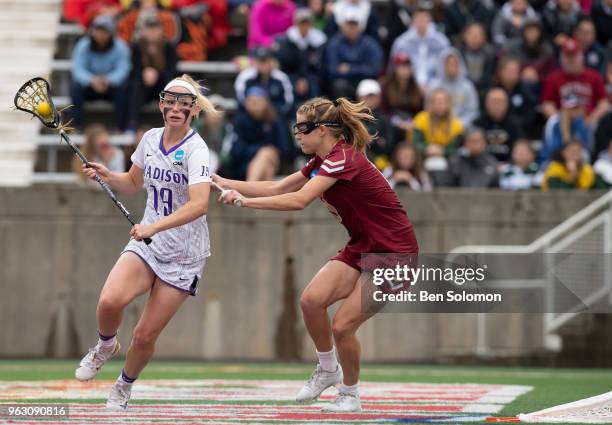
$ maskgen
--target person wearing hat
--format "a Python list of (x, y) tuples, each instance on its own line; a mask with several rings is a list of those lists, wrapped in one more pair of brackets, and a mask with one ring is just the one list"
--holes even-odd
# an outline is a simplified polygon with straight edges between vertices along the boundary
[(549, 118), (558, 112), (563, 97), (573, 94), (579, 97), (586, 110), (586, 122), (589, 126), (594, 128), (599, 120), (609, 109), (609, 103), (603, 79), (597, 72), (584, 66), (584, 57), (581, 45), (574, 38), (570, 38), (564, 43), (561, 53), (561, 67), (553, 71), (547, 76), (542, 92), (542, 110), (545, 116)]
[(346, 14), (341, 25), (341, 31), (332, 37), (328, 43), (326, 49), (324, 64), (326, 74), (329, 78), (331, 96), (335, 98), (340, 97), (353, 98), (358, 84), (361, 80), (370, 78), (375, 79), (378, 75), (383, 65), (383, 51), (377, 40), (362, 32), (359, 25), (359, 17), (355, 14)]
[(545, 163), (551, 160), (555, 153), (561, 149), (571, 141), (578, 141), (582, 144), (583, 150), (583, 157), (587, 160), (591, 158), (590, 132), (585, 122), (585, 110), (582, 98), (574, 94), (570, 93), (562, 98), (560, 111), (548, 119), (545, 127), (543, 140), (544, 142), (540, 155), (540, 163)]
[(385, 79), (382, 92), (383, 96), (383, 107), (390, 123), (389, 136), (391, 145), (395, 145), (404, 140), (407, 132), (411, 131), (412, 127), (413, 117), (423, 109), (424, 95), (416, 81), (410, 56), (403, 53), (399, 53), (391, 57), (390, 64), (387, 70), (387, 75)]
[(267, 91), (261, 86), (251, 86), (246, 90), (244, 107), (237, 112), (233, 120), (233, 132), (231, 136), (230, 163), (226, 172), (234, 178), (250, 181), (256, 181), (273, 180), (281, 164), (282, 160), (286, 158), (289, 150), (289, 140), (287, 130), (281, 118), (271, 105)]
[(288, 116), (293, 110), (294, 105), (293, 86), (290, 79), (287, 74), (278, 69), (273, 50), (264, 46), (259, 46), (251, 50), (250, 55), (253, 61), (253, 65), (245, 69), (238, 74), (234, 83), (235, 94), (240, 106), (244, 107), (247, 89), (256, 85), (265, 89), (272, 104), (280, 116)]
[(318, 81), (321, 70), (321, 56), (323, 47), (327, 40), (326, 35), (321, 31), (313, 27), (313, 14), (309, 8), (299, 8), (294, 15), (294, 25), (288, 29), (286, 34), (277, 39), (278, 48), (276, 54), (280, 65), (280, 69), (288, 75), (293, 84), (296, 103), (300, 104), (312, 97), (319, 96), (319, 85)]
[(85, 101), (100, 99), (113, 101), (115, 116), (115, 125), (121, 130), (125, 130), (127, 123), (127, 107), (128, 103), (127, 90), (127, 82), (131, 67), (129, 47), (124, 41), (115, 36), (115, 25), (114, 18), (109, 15), (100, 15), (94, 20), (87, 36), (82, 37), (76, 44), (72, 52), (72, 74), (71, 97), (74, 108), (72, 109), (74, 124), (77, 129), (82, 129), (84, 120), (84, 105)]
[(364, 123), (367, 128), (369, 133), (375, 136), (367, 153), (367, 155), (377, 167), (378, 169), (382, 170), (388, 166), (390, 154), (393, 148), (393, 141), (389, 139), (389, 120), (382, 108), (382, 89), (378, 81), (373, 79), (364, 79), (358, 84), (356, 92), (357, 100), (364, 103), (370, 110), (375, 119), (374, 121), (369, 121)]

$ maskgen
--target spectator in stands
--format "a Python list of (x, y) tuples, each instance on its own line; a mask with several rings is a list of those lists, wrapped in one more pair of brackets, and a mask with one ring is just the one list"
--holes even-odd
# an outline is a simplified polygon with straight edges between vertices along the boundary
[(312, 26), (313, 15), (309, 8), (297, 9), (294, 18), (295, 24), (289, 28), (286, 35), (277, 38), (277, 45), (276, 56), (279, 61), (281, 70), (287, 74), (293, 83), (296, 106), (308, 99), (319, 95), (319, 84), (318, 80), (321, 72), (321, 57), (323, 47), (327, 40), (325, 34)]
[(541, 87), (541, 83), (551, 71), (555, 68), (556, 64), (554, 49), (544, 38), (541, 24), (538, 18), (529, 18), (525, 20), (519, 37), (511, 40), (508, 43), (506, 54), (519, 60), (521, 65), (521, 79), (535, 94), (539, 94)]
[(458, 51), (454, 48), (449, 48), (440, 56), (440, 63), (439, 67), (441, 74), (432, 82), (431, 87), (436, 88), (442, 87), (451, 95), (453, 111), (456, 117), (460, 119), (464, 127), (469, 127), (478, 116), (479, 112), (479, 104), (478, 95), (472, 82), (467, 78), (466, 73), (465, 66)]
[(495, 52), (492, 46), (487, 43), (487, 38), (485, 26), (478, 22), (472, 22), (466, 26), (462, 34), (462, 40), (460, 50), (461, 55), (466, 67), (466, 76), (474, 85), (479, 95), (479, 99), (483, 98), (486, 91), (490, 86), (495, 72)]
[(82, 0), (74, 1), (65, 0), (63, 3), (63, 20), (78, 22), (84, 28), (89, 28), (94, 19), (99, 15), (108, 15), (116, 17), (121, 13), (121, 5), (119, 0)]
[(256, 0), (252, 8), (249, 20), (248, 41), (248, 48), (252, 49), (258, 46), (272, 47), (275, 37), (284, 34), (293, 23), (293, 18), (296, 8), (295, 3), (291, 0)]
[(74, 124), (77, 129), (82, 129), (83, 123), (83, 112), (84, 102), (88, 100), (103, 99), (114, 102), (115, 123), (119, 129), (125, 130), (127, 122), (127, 108), (128, 104), (127, 95), (127, 82), (131, 67), (129, 48), (124, 41), (115, 36), (115, 25), (113, 17), (108, 15), (100, 15), (94, 21), (88, 34), (80, 39), (76, 44), (72, 53), (72, 75), (71, 96), (74, 106), (73, 110)]
[(592, 18), (585, 16), (579, 19), (574, 30), (574, 37), (581, 47), (584, 53), (585, 63), (586, 66), (596, 71), (602, 75), (606, 75), (607, 62), (608, 60), (605, 48), (596, 41), (596, 36), (595, 27)]
[(391, 59), (390, 65), (388, 69), (387, 76), (383, 91), (383, 98), (384, 108), (391, 124), (389, 138), (393, 145), (401, 140), (405, 140), (406, 134), (412, 130), (414, 116), (423, 109), (424, 96), (422, 91), (418, 85), (414, 76), (410, 56), (403, 53), (397, 53)]
[(546, 35), (550, 38), (557, 49), (561, 49), (565, 43), (567, 39), (571, 37), (575, 26), (582, 13), (580, 6), (575, 0), (550, 0), (547, 4), (542, 12), (542, 17)]
[(376, 40), (379, 38), (378, 29), (379, 24), (377, 15), (371, 4), (370, 0), (337, 0), (333, 3), (331, 19), (328, 20), (325, 32), (330, 39), (338, 32), (343, 24), (347, 21), (347, 17), (356, 18), (360, 32), (369, 36)]
[(254, 61), (254, 65), (242, 71), (236, 78), (234, 85), (237, 100), (242, 107), (246, 98), (246, 91), (251, 87), (255, 86), (262, 87), (266, 92), (273, 105), (281, 117), (287, 117), (292, 113), (294, 106), (293, 87), (289, 78), (284, 72), (275, 68), (275, 62), (272, 50), (265, 47), (261, 46), (251, 50), (251, 55)]
[(472, 128), (465, 132), (464, 147), (458, 150), (448, 161), (448, 168), (445, 179), (440, 185), (472, 188), (480, 188), (497, 187), (499, 183), (498, 166), (497, 160), (487, 152), (487, 144), (484, 133), (481, 129), (476, 128)]
[(419, 85), (426, 89), (437, 75), (439, 63), (439, 58), (443, 51), (450, 45), (446, 36), (437, 30), (432, 23), (432, 16), (430, 10), (425, 8), (419, 8), (414, 11), (412, 18), (412, 27), (396, 39), (391, 48), (391, 56), (401, 53), (409, 55), (412, 61), (413, 66), (416, 79)]
[(586, 106), (586, 122), (589, 126), (594, 128), (599, 120), (609, 109), (609, 102), (602, 77), (595, 71), (584, 66), (584, 55), (581, 47), (575, 40), (570, 38), (566, 42), (563, 47), (561, 57), (561, 68), (550, 73), (546, 80), (542, 93), (542, 111), (548, 119), (558, 111), (562, 98), (573, 94), (581, 99), (582, 104)]
[(119, 18), (117, 25), (117, 32), (119, 37), (128, 43), (136, 42), (140, 37), (140, 32), (143, 26), (142, 21), (146, 20), (153, 14), (158, 15), (165, 38), (172, 43), (177, 43), (180, 32), (180, 22), (177, 15), (173, 12), (162, 7), (157, 0), (141, 0), (133, 2), (129, 10)]
[(608, 149), (609, 144), (612, 139), (612, 112), (609, 112), (601, 118), (595, 131), (594, 138), (594, 142), (593, 157), (596, 158), (598, 157), (600, 153)]
[(341, 24), (340, 31), (330, 39), (326, 47), (324, 63), (326, 72), (329, 77), (331, 86), (331, 96), (335, 98), (342, 97), (354, 98), (356, 86), (362, 79), (377, 79), (383, 64), (383, 51), (377, 40), (362, 32), (359, 23), (359, 16), (348, 14), (344, 16), (345, 21)]
[(540, 153), (540, 162), (545, 163), (551, 160), (555, 152), (561, 150), (563, 146), (572, 141), (576, 141), (580, 142), (583, 148), (583, 158), (588, 161), (591, 159), (590, 136), (589, 130), (585, 122), (585, 111), (582, 103), (582, 99), (575, 95), (571, 94), (563, 98), (560, 112), (550, 117), (546, 124), (542, 149)]
[(501, 88), (491, 88), (487, 93), (485, 101), (485, 110), (481, 116), (475, 121), (475, 125), (483, 130), (488, 144), (488, 152), (494, 156), (499, 162), (506, 162), (509, 160), (513, 145), (518, 138), (522, 137), (523, 132), (519, 123), (513, 116), (509, 114), (509, 101), (506, 92)]
[(428, 95), (426, 109), (415, 116), (412, 134), (412, 142), (419, 153), (427, 157), (443, 157), (448, 156), (454, 153), (461, 143), (464, 128), (460, 120), (454, 115), (452, 107), (451, 98), (448, 92), (442, 88), (438, 88), (432, 90)]
[(386, 115), (382, 109), (382, 90), (378, 81), (371, 79), (364, 79), (359, 84), (356, 91), (357, 99), (365, 104), (371, 111), (375, 121), (365, 121), (365, 125), (371, 135), (376, 135), (376, 137), (369, 146), (369, 148), (366, 153), (375, 165), (381, 170), (387, 166), (390, 154), (393, 147), (392, 140), (389, 139), (389, 124)]
[(502, 7), (495, 17), (492, 26), (492, 35), (495, 46), (502, 47), (511, 39), (519, 36), (525, 20), (529, 18), (533, 19), (538, 18), (538, 14), (529, 4), (527, 0), (508, 0)]
[(421, 159), (412, 144), (404, 142), (396, 146), (391, 163), (391, 169), (388, 171), (384, 170), (390, 175), (388, 179), (393, 188), (400, 187), (409, 187), (411, 190), (428, 192), (432, 190), (432, 184), (429, 176), (422, 163)]
[(326, 0), (307, 0), (307, 6), (311, 11), (313, 15), (313, 27), (323, 32), (327, 26), (328, 21), (332, 18), (332, 14), (333, 2)]
[(140, 124), (140, 113), (143, 106), (148, 102), (158, 99), (159, 94), (165, 86), (176, 74), (177, 58), (174, 45), (165, 40), (158, 14), (150, 14), (148, 18), (141, 21), (142, 27), (139, 40), (132, 47), (132, 75), (131, 106), (129, 128), (136, 129)]
[(591, 166), (583, 161), (582, 156), (582, 147), (580, 141), (571, 141), (555, 154), (550, 164), (546, 169), (543, 177), (542, 186), (542, 190), (546, 191), (550, 189), (576, 189), (587, 190), (591, 188), (595, 181), (594, 171)]
[(537, 99), (533, 94), (520, 79), (520, 61), (511, 57), (504, 57), (499, 61), (497, 69), (497, 86), (502, 88), (508, 96), (509, 102), (509, 114), (514, 117), (526, 131), (532, 127), (536, 117), (535, 109), (537, 104)]
[(605, 47), (608, 42), (612, 40), (612, 0), (595, 0), (591, 13), (591, 16), (594, 22), (596, 29), (598, 42)]
[(458, 42), (459, 35), (463, 34), (463, 40), (465, 43), (465, 34), (468, 28), (476, 24), (485, 31), (484, 40), (486, 40), (486, 30), (494, 16), (493, 10), (481, 0), (456, 0), (447, 4), (444, 16), (445, 28), (445, 32), (451, 41)]
[[(229, 23), (228, 16), (228, 0), (172, 0), (172, 7), (178, 11), (183, 21), (184, 32), (191, 33), (194, 19), (202, 21), (206, 30), (206, 49), (209, 51), (225, 46), (232, 28)], [(189, 25), (185, 25), (186, 21), (191, 21)]]
[(601, 152), (598, 157), (593, 166), (594, 171), (596, 174), (596, 188), (608, 188), (612, 187), (612, 139), (609, 143), (607, 149)]
[[(110, 135), (106, 128), (101, 124), (92, 124), (85, 129), (85, 144), (82, 150), (83, 154), (90, 161), (104, 164), (110, 171), (117, 172), (125, 172), (125, 161), (124, 152), (119, 148), (111, 144)], [(83, 182), (89, 182), (97, 186), (97, 184), (85, 176), (82, 171), (83, 167), (81, 160), (74, 155), (72, 162), (72, 168)]]
[(539, 171), (539, 167), (535, 161), (535, 152), (528, 140), (524, 139), (518, 139), (515, 143), (512, 149), (511, 162), (502, 165), (500, 169), (500, 188), (505, 189), (514, 190), (539, 188), (541, 183), (542, 175)]
[(279, 169), (281, 162), (287, 155), (289, 146), (288, 134), (281, 118), (272, 107), (265, 89), (258, 86), (252, 86), (246, 91), (245, 108), (237, 112), (233, 122), (233, 134), (231, 140), (230, 154), (232, 165), (231, 171), (235, 178), (249, 181), (272, 180)]
[(389, 47), (400, 35), (408, 30), (411, 24), (411, 16), (413, 13), (411, 6), (414, 2), (413, 0), (390, 0), (388, 3), (384, 26), (386, 29), (385, 48)]

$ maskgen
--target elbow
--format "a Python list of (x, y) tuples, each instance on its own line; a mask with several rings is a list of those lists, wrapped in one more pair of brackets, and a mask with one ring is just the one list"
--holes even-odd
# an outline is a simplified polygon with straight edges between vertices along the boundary
[(309, 203), (302, 199), (296, 199), (292, 206), (291, 205), (291, 210), (296, 211), (300, 211), (304, 209), (305, 209), (308, 204)]

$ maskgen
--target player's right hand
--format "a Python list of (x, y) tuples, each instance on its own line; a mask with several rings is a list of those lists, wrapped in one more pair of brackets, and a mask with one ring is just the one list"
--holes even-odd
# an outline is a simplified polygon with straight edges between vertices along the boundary
[(86, 177), (90, 179), (95, 180), (96, 172), (100, 178), (104, 181), (108, 183), (110, 175), (110, 171), (105, 165), (94, 162), (89, 162), (89, 167), (83, 163), (82, 170)]

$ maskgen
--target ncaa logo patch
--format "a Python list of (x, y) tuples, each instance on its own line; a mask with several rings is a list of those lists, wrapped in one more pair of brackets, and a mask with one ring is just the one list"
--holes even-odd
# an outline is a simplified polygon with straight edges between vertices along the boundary
[(184, 158), (185, 152), (182, 150), (180, 150), (176, 152), (174, 158), (176, 159), (174, 160), (180, 161)]

